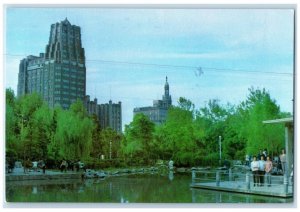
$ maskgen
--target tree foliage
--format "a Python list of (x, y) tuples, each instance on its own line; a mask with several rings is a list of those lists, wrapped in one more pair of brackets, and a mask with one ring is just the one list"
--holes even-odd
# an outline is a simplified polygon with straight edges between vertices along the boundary
[(222, 159), (237, 160), (244, 160), (245, 154), (256, 155), (260, 149), (266, 149), (272, 154), (278, 154), (284, 143), (284, 125), (263, 124), (263, 121), (292, 116), (288, 113), (282, 112), (276, 102), (265, 89), (258, 89), (250, 88), (247, 98), (238, 105), (223, 105), (216, 99), (209, 100), (205, 106), (197, 109), (191, 101), (183, 97), (179, 98), (177, 106), (173, 106), (168, 110), (166, 122), (160, 125), (156, 125), (146, 116), (142, 114), (135, 115), (131, 123), (125, 126), (124, 136), (108, 128), (102, 131), (95, 115), (89, 116), (81, 101), (77, 101), (71, 105), (70, 110), (64, 110), (59, 107), (52, 109), (45, 105), (38, 94), (26, 95), (16, 98), (12, 89), (6, 89), (6, 157), (10, 160), (23, 160), (27, 159), (36, 160), (40, 159), (58, 161), (62, 159), (73, 160), (100, 160), (100, 156), (104, 155), (105, 159), (112, 159), (119, 158), (128, 159), (140, 165), (152, 165), (157, 159), (168, 160), (173, 159), (176, 166), (214, 166), (219, 165), (219, 137), (221, 138), (222, 150)]
[[(290, 114), (281, 112), (275, 100), (271, 99), (270, 94), (264, 89), (259, 89), (249, 88), (249, 94), (245, 100), (236, 106), (228, 104), (223, 106), (219, 100), (213, 99), (208, 101), (208, 104), (201, 108), (195, 109), (194, 104), (189, 100), (183, 97), (179, 97), (178, 106), (174, 106), (169, 109), (166, 122), (148, 131), (146, 130), (149, 122), (146, 117), (140, 116), (135, 117), (132, 123), (126, 127), (122, 148), (125, 154), (130, 155), (136, 158), (142, 158), (152, 152), (151, 156), (153, 159), (174, 160), (176, 164), (180, 166), (207, 165), (212, 166), (219, 165), (219, 137), (221, 138), (222, 152), (222, 160), (244, 160), (246, 154), (256, 155), (260, 149), (267, 149), (272, 154), (277, 154), (284, 141), (284, 127), (281, 125), (269, 125), (263, 124), (264, 120), (280, 118), (290, 116)], [(144, 135), (148, 135), (146, 140), (141, 139)], [(155, 148), (154, 152), (151, 150)]]
[(123, 137), (122, 146), (123, 152), (126, 157), (134, 158), (138, 158), (142, 161), (148, 162), (150, 160), (150, 156), (154, 149), (150, 149), (151, 145), (152, 141), (153, 143), (154, 124), (150, 121), (148, 117), (143, 114), (138, 114), (134, 116), (133, 120), (130, 124), (125, 126), (124, 139)]
[(45, 104), (39, 95), (34, 93), (16, 98), (12, 90), (7, 88), (6, 93), (6, 156), (15, 160), (51, 160), (57, 162), (62, 159), (73, 160), (79, 159), (84, 160), (90, 157), (93, 145), (92, 141), (94, 132), (96, 127), (91, 117), (89, 117), (81, 101), (77, 101), (71, 105), (70, 110), (64, 110), (59, 107), (52, 109)]

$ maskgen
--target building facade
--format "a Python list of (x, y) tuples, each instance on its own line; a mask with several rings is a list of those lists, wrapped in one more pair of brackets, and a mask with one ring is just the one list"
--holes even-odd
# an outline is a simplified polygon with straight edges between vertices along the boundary
[(40, 94), (44, 101), (48, 103), (49, 107), (54, 107), (60, 105), (63, 109), (68, 109), (72, 103), (78, 99), (83, 102), (89, 115), (95, 114), (98, 118), (100, 125), (102, 129), (109, 127), (120, 133), (122, 132), (122, 115), (121, 102), (115, 104), (111, 101), (107, 104), (98, 104), (97, 99), (91, 100), (89, 95), (86, 96), (86, 76), (85, 53), (81, 41), (81, 30), (79, 26), (71, 25), (67, 18), (65, 20), (51, 25), (49, 40), (44, 53), (42, 53), (38, 56), (28, 56), (20, 61), (18, 79), (18, 86), (17, 95), (20, 96), (34, 92)]
[(80, 27), (73, 25), (66, 19), (60, 23), (52, 24), (50, 33), (49, 42), (46, 46), (46, 50), (45, 53), (40, 53), (40, 56), (30, 56), (20, 61), (18, 81), (18, 96), (35, 92), (40, 94), (44, 100), (51, 107), (58, 105), (65, 109), (69, 108), (72, 103), (79, 99), (84, 102), (86, 90), (86, 70), (84, 49), (82, 48)]
[(88, 114), (90, 115), (94, 114), (98, 117), (98, 121), (100, 117), (99, 116), (99, 109), (100, 109), (98, 104), (96, 103), (98, 102), (97, 98), (94, 98), (94, 100), (90, 100), (90, 96), (88, 94), (85, 98), (84, 105), (87, 110)]
[(122, 106), (121, 102), (116, 103), (112, 103), (110, 99), (109, 103), (103, 104), (97, 104), (97, 99), (91, 100), (89, 95), (87, 95), (85, 99), (85, 106), (89, 115), (95, 114), (97, 116), (100, 126), (101, 129), (111, 128), (112, 129), (119, 133), (123, 132), (122, 131)]
[(143, 107), (134, 108), (133, 113), (135, 114), (134, 115), (142, 113), (143, 114), (147, 116), (150, 120), (156, 124), (161, 124), (165, 122), (167, 117), (167, 113), (168, 109), (172, 106), (172, 101), (171, 96), (169, 90), (168, 78), (166, 76), (166, 80), (164, 88), (164, 95), (163, 95), (161, 100), (154, 100), (153, 102), (153, 106)]
[(121, 102), (116, 103), (112, 103), (111, 99), (109, 102), (109, 103), (104, 104), (100, 104), (99, 114), (100, 118), (100, 127), (104, 129), (109, 127), (110, 128), (120, 133), (122, 132), (122, 111)]

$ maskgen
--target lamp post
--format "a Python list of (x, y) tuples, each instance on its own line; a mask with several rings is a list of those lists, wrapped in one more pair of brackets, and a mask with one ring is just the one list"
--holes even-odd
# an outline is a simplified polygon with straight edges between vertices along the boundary
[(219, 136), (219, 163), (221, 167), (221, 160), (222, 154), (221, 156), (222, 152), (221, 140), (221, 136)]
[(110, 160), (112, 156), (112, 142), (110, 140)]

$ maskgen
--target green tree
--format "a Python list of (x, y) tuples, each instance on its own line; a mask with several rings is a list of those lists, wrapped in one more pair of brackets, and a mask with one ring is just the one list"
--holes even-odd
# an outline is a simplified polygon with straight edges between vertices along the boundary
[[(179, 107), (173, 107), (169, 109), (166, 122), (164, 126), (161, 130), (162, 135), (156, 135), (158, 141), (160, 141), (163, 150), (167, 150), (163, 153), (163, 157), (169, 159), (173, 159), (177, 165), (189, 165), (194, 164), (196, 145), (194, 136), (193, 119), (193, 108), (191, 107), (192, 103), (188, 100), (185, 100), (179, 104)], [(185, 106), (182, 105), (183, 102)]]
[(54, 138), (54, 144), (51, 145), (54, 147), (58, 146), (59, 154), (60, 159), (64, 158), (69, 160), (73, 160), (89, 158), (92, 144), (92, 132), (94, 127), (93, 122), (83, 111), (84, 111), (82, 102), (78, 101), (72, 104), (69, 111), (62, 110), (57, 112), (57, 123), (56, 132)]
[(99, 152), (100, 154), (105, 156), (106, 159), (112, 159), (119, 158), (120, 154), (120, 149), (122, 136), (119, 134), (114, 130), (110, 128), (103, 129), (105, 130), (100, 131), (100, 143)]
[(17, 153), (19, 148), (17, 134), (19, 133), (17, 125), (18, 121), (17, 117), (15, 114), (15, 97), (14, 93), (12, 89), (6, 89), (6, 106), (5, 129), (6, 141), (5, 145), (6, 149), (6, 162), (10, 163), (11, 165), (17, 158)]
[[(228, 105), (225, 107), (221, 105), (219, 100), (215, 99), (211, 99), (205, 107), (199, 109), (196, 113), (196, 119), (195, 123), (197, 127), (200, 132), (199, 137), (201, 142), (197, 142), (200, 149), (201, 148), (197, 155), (198, 160), (204, 165), (217, 165), (219, 161), (219, 136), (223, 139), (222, 144), (224, 144), (224, 140), (225, 122), (232, 110), (232, 106)], [(222, 150), (222, 160), (227, 159), (227, 155), (224, 155), (224, 150)]]
[(52, 112), (47, 105), (43, 105), (35, 111), (32, 117), (32, 134), (34, 146), (36, 146), (35, 151), (35, 156), (33, 156), (37, 159), (44, 159), (44, 160), (48, 158), (48, 145), (50, 144), (52, 132), (51, 130)]
[(279, 147), (283, 146), (284, 138), (284, 127), (281, 125), (269, 125), (263, 124), (263, 120), (267, 120), (281, 118), (281, 114), (280, 109), (275, 100), (271, 99), (269, 92), (264, 89), (254, 89), (253, 87), (249, 89), (249, 94), (245, 102), (242, 103), (244, 111), (244, 116), (243, 120), (244, 124), (241, 130), (244, 134), (243, 137), (247, 138), (246, 145), (247, 145), (246, 150), (247, 153), (256, 155), (260, 149), (266, 148), (271, 152), (277, 152)]
[(193, 113), (195, 106), (190, 100), (189, 100), (183, 97), (180, 97), (178, 101), (178, 107), (182, 109), (188, 111), (192, 111)]
[(150, 121), (148, 117), (143, 114), (138, 114), (136, 115), (135, 115), (133, 120), (130, 124), (125, 126), (124, 139), (123, 137), (122, 146), (122, 151), (125, 155), (126, 157), (135, 158), (139, 158), (141, 159), (141, 163), (146, 163), (147, 165), (150, 161), (150, 157), (151, 153), (149, 153), (155, 150), (150, 149), (151, 143), (153, 140), (154, 127), (154, 123)]
[(15, 105), (15, 113), (18, 118), (18, 122), (17, 125), (19, 133), (18, 136), (18, 158), (25, 160), (26, 159), (37, 159), (34, 157), (37, 157), (36, 153), (38, 150), (37, 139), (34, 134), (34, 121), (35, 123), (34, 116), (35, 112), (43, 105), (43, 101), (41, 97), (36, 93), (32, 93), (34, 94), (26, 95), (22, 96), (16, 100)]
[(99, 121), (96, 115), (94, 113), (91, 117), (92, 121), (93, 121), (94, 127), (92, 133), (92, 144), (91, 153), (91, 157), (96, 158), (100, 158), (101, 154), (103, 154), (103, 149), (102, 151), (103, 145), (100, 138), (101, 130)]
[(52, 165), (55, 165), (59, 158), (60, 160), (59, 151), (59, 144), (55, 138), (56, 133), (57, 129), (57, 114), (61, 112), (62, 108), (60, 107), (55, 107), (53, 111), (52, 111), (53, 113), (52, 118), (50, 124), (50, 138), (49, 143), (47, 147), (48, 156), (48, 160), (51, 161)]

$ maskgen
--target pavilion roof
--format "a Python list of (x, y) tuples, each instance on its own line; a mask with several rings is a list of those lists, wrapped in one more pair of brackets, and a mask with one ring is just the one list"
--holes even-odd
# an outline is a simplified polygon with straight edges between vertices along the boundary
[(289, 117), (287, 118), (278, 119), (270, 120), (263, 121), (264, 124), (268, 124), (281, 123), (293, 123), (293, 117)]

